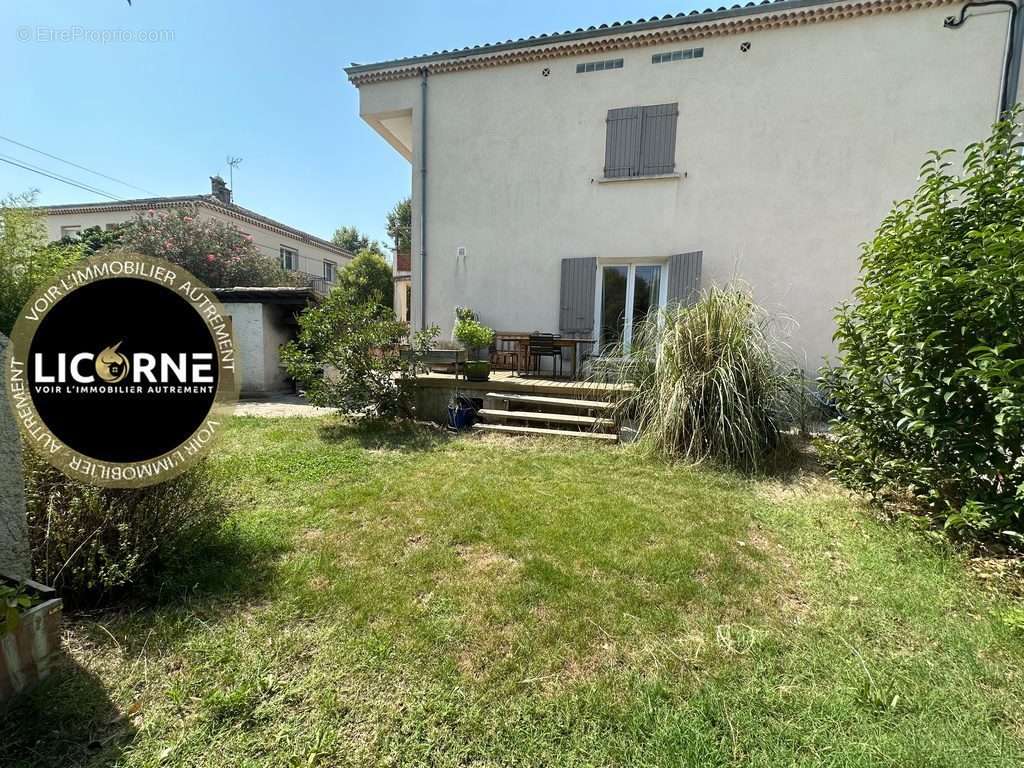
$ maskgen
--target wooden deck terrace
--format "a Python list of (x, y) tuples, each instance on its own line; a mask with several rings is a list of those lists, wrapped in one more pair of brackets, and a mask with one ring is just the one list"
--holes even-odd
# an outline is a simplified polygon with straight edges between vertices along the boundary
[(494, 400), (485, 396), (489, 393), (532, 395), (553, 398), (611, 401), (628, 389), (623, 385), (598, 382), (548, 378), (541, 376), (519, 375), (507, 370), (492, 370), (488, 381), (480, 382), (468, 381), (451, 373), (430, 372), (417, 375), (415, 395), (417, 418), (447, 424), (447, 408), (450, 400), (457, 394), (481, 401)]
[(491, 370), (489, 381), (481, 382), (468, 381), (451, 373), (432, 372), (420, 374), (416, 377), (417, 387), (455, 389), (474, 397), (473, 392), (480, 391), (495, 391), (557, 396), (571, 398), (609, 399), (628, 390), (628, 385), (579, 380), (548, 378), (539, 376), (516, 374), (507, 370)]

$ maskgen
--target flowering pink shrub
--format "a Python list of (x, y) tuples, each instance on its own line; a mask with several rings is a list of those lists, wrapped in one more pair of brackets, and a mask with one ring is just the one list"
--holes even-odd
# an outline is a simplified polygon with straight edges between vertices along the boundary
[(258, 252), (250, 235), (241, 232), (231, 224), (213, 219), (201, 219), (190, 206), (157, 213), (151, 210), (124, 228), (123, 247), (150, 256), (164, 258), (185, 268), (210, 287), (275, 286), (302, 285), (301, 279), (293, 273), (283, 270), (275, 260)]

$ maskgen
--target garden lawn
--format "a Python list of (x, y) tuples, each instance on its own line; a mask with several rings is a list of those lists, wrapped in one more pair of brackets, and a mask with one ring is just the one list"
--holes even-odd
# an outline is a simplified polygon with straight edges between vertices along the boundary
[(1001, 620), (1008, 605), (979, 588), (958, 558), (903, 527), (878, 523), (867, 509), (812, 472), (785, 480), (751, 481), (713, 470), (664, 466), (629, 449), (568, 442), (446, 436), (417, 428), (354, 427), (337, 419), (235, 419), (216, 455), (217, 468), (238, 499), (231, 527), (197, 560), (190, 584), (165, 584), (158, 604), (72, 617), (65, 640), (70, 660), (0, 723), (0, 765), (261, 766), (531, 766), (998, 766), (1024, 765), (1024, 639)]

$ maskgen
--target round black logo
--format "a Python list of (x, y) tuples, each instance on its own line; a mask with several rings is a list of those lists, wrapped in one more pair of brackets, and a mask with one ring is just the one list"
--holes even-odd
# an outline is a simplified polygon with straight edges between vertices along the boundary
[(179, 473), (206, 451), (224, 423), (217, 405), (234, 402), (238, 389), (231, 324), (210, 290), (190, 274), (168, 261), (120, 253), (83, 261), (38, 292), (21, 313), (14, 330), (6, 371), (10, 398), (27, 443), (72, 477), (108, 487), (137, 487), (164, 481)]

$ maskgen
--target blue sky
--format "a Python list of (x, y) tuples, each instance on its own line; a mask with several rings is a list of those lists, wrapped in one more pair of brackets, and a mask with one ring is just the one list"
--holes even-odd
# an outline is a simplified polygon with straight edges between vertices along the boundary
[[(685, 11), (705, 6), (691, 0), (677, 4), (568, 0), (384, 2), (157, 0), (66, 0), (5, 0), (0, 7), (0, 71), (4, 72), (0, 134), (162, 196), (209, 192), (209, 175), (227, 175), (226, 155), (244, 158), (235, 175), (236, 203), (326, 238), (341, 224), (354, 224), (377, 239), (384, 239), (385, 213), (410, 190), (410, 165), (357, 117), (357, 91), (344, 78), (343, 66), (601, 23)], [(44, 205), (105, 199), (0, 161), (0, 196), (37, 188)], [(0, 156), (59, 173), (125, 199), (147, 194), (0, 140)], [(101, 41), (103, 30), (168, 31), (158, 42)]]

